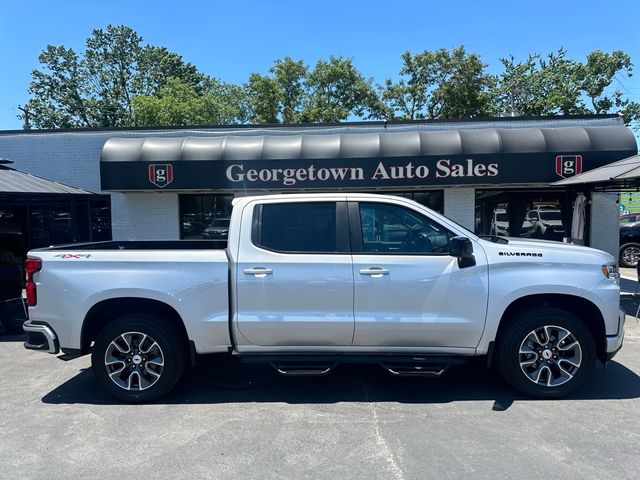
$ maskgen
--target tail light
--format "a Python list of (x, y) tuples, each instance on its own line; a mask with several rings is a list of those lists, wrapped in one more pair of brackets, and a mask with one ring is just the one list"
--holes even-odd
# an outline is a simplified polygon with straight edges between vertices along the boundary
[(35, 257), (28, 257), (25, 262), (26, 282), (26, 288), (27, 304), (30, 306), (35, 306), (37, 302), (37, 298), (36, 285), (33, 276), (36, 272), (39, 272), (42, 268), (42, 259)]

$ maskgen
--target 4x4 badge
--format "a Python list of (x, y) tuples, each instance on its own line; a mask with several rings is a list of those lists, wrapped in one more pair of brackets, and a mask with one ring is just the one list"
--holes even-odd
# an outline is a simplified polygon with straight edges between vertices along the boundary
[(173, 166), (170, 164), (149, 164), (149, 181), (153, 184), (160, 188), (162, 188), (172, 183), (173, 181)]

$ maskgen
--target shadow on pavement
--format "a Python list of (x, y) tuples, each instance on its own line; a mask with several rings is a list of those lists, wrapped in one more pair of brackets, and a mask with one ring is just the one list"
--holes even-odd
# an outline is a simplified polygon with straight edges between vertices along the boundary
[[(163, 404), (206, 404), (255, 402), (283, 402), (293, 404), (319, 404), (349, 402), (445, 403), (457, 401), (494, 401), (493, 410), (498, 411), (506, 410), (515, 400), (527, 400), (503, 382), (496, 371), (486, 369), (481, 361), (474, 361), (468, 365), (455, 367), (439, 378), (396, 378), (374, 365), (342, 365), (326, 377), (282, 377), (269, 366), (240, 364), (231, 359), (221, 361), (217, 358), (204, 360), (197, 368), (193, 369), (171, 394), (154, 403)], [(591, 384), (567, 398), (576, 400), (625, 399), (640, 397), (640, 377), (621, 364), (611, 361), (605, 371), (601, 364), (597, 364)], [(42, 402), (50, 404), (121, 404), (99, 388), (90, 369), (86, 369), (43, 397)]]

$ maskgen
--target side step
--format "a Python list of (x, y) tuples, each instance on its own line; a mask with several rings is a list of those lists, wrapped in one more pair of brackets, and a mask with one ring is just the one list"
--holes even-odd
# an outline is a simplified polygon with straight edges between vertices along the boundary
[(332, 371), (337, 365), (337, 363), (326, 363), (282, 362), (271, 362), (271, 364), (281, 375), (288, 376), (320, 376), (325, 375)]
[(406, 355), (384, 354), (375, 355), (367, 354), (279, 354), (274, 355), (264, 354), (236, 354), (239, 362), (253, 364), (269, 364), (283, 376), (319, 376), (329, 374), (337, 365), (346, 363), (357, 364), (378, 364), (394, 376), (413, 376), (436, 377), (445, 373), (450, 366), (465, 363), (467, 357), (427, 355)]
[(380, 363), (381, 366), (390, 373), (395, 376), (413, 376), (436, 377), (440, 376), (445, 373), (451, 364), (449, 363), (408, 363)]

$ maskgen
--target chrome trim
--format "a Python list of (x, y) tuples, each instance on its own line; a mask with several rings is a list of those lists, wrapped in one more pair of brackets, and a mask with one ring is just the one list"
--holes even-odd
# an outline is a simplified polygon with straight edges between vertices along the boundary
[(31, 320), (27, 320), (23, 325), (23, 330), (26, 332), (39, 333), (43, 334), (47, 341), (48, 347), (47, 352), (51, 354), (56, 354), (59, 352), (59, 348), (57, 346), (57, 338), (54, 332), (49, 326), (41, 324), (33, 324)]

